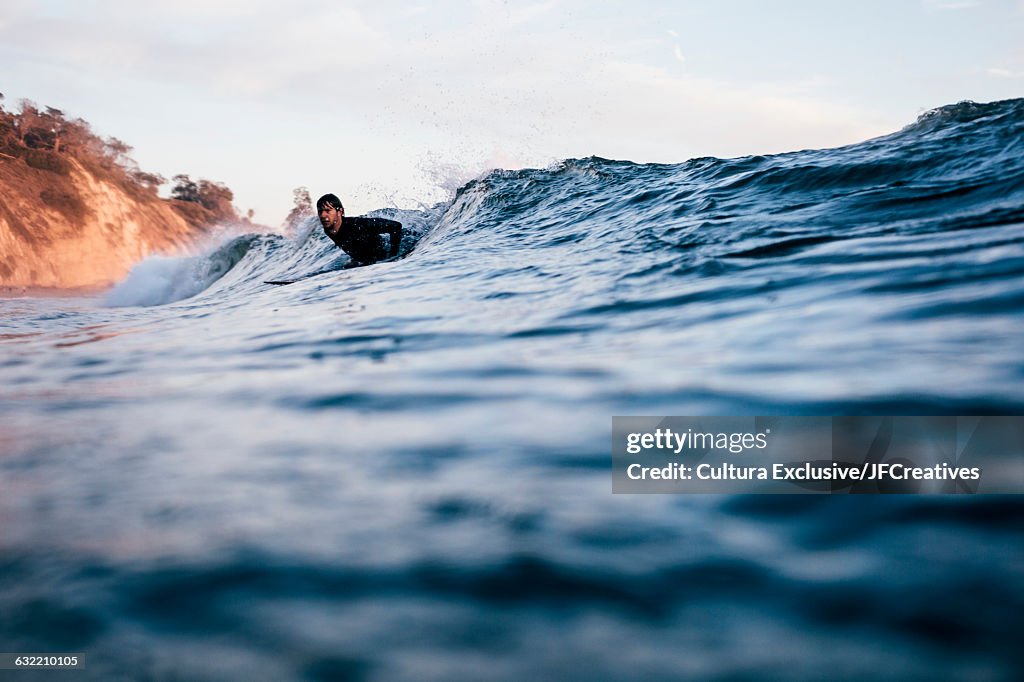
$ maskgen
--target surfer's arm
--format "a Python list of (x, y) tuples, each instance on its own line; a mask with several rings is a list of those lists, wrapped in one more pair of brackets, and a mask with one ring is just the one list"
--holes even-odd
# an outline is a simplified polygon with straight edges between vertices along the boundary
[(402, 224), (396, 221), (385, 219), (381, 219), (383, 223), (381, 226), (381, 233), (385, 233), (389, 235), (390, 252), (388, 257), (393, 258), (398, 255), (400, 248), (402, 237)]

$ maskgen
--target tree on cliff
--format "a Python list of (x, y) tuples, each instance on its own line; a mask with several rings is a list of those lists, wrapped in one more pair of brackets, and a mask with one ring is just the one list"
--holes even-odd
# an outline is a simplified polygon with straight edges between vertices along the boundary
[(231, 220), (237, 220), (237, 215), (232, 204), (234, 197), (233, 192), (224, 184), (202, 179), (198, 183), (200, 203), (220, 219)]
[(19, 112), (15, 119), (16, 128), (19, 140), (22, 145), (30, 148), (36, 146), (32, 143), (36, 141), (33, 133), (40, 123), (40, 117), (38, 108), (32, 100), (24, 99), (19, 100)]
[(137, 163), (129, 156), (133, 148), (129, 145), (115, 137), (108, 137), (103, 142), (103, 150), (106, 157), (114, 164), (123, 168), (137, 168)]
[(61, 110), (47, 106), (44, 112), (40, 116), (44, 129), (48, 130), (52, 138), (52, 148), (55, 153), (60, 153), (61, 149), (61, 136), (65, 131), (67, 123)]
[(84, 160), (93, 156), (99, 156), (102, 152), (102, 142), (99, 137), (92, 132), (89, 123), (80, 118), (69, 121), (65, 120), (62, 126), (62, 138), (61, 149), (66, 153)]
[(129, 173), (130, 177), (139, 185), (147, 190), (152, 194), (157, 194), (158, 188), (167, 182), (166, 178), (159, 174), (150, 173), (137, 169)]
[(304, 218), (314, 213), (311, 199), (308, 188), (301, 186), (293, 190), (293, 200), (294, 206), (288, 215), (285, 220), (285, 228), (289, 231), (294, 230), (301, 222)]
[(200, 203), (200, 199), (198, 190), (198, 186), (186, 173), (173, 176), (174, 185), (171, 191), (172, 198), (189, 202)]
[(4, 109), (3, 105), (4, 95), (0, 92), (0, 149), (5, 149), (16, 143), (17, 133), (15, 116)]
[(233, 193), (226, 185), (208, 180), (202, 179), (195, 181), (186, 174), (178, 174), (173, 177), (174, 185), (171, 191), (172, 198), (186, 202), (197, 203), (211, 213), (216, 220), (237, 221), (238, 217), (232, 204), (234, 198)]

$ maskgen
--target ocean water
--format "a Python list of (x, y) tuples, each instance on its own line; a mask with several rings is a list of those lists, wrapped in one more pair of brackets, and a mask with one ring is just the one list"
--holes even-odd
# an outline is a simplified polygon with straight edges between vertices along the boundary
[(351, 270), (312, 218), (293, 236), (235, 236), (201, 257), (147, 259), (113, 290), (93, 297), (0, 298), (0, 651), (83, 652), (89, 666), (68, 679), (125, 680), (917, 679), (1018, 680), (1024, 673), (1024, 498), (994, 496), (612, 496), (610, 472), (611, 415), (1021, 414), (1024, 406), (1024, 100), (943, 106), (892, 135), (837, 149), (651, 166), (589, 157), (542, 169), (492, 172), (463, 186), (452, 200), (420, 211), (379, 211), (408, 229), (400, 259)]

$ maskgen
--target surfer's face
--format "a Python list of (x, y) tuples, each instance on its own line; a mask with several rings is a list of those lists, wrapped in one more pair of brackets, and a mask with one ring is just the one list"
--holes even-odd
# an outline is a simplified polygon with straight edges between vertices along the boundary
[(325, 205), (319, 212), (319, 219), (325, 232), (330, 236), (336, 235), (340, 228), (344, 214), (342, 209), (335, 208), (329, 205)]

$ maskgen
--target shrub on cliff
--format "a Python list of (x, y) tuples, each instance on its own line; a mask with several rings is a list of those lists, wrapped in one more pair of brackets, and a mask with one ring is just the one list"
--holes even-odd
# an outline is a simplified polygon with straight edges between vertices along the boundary
[(54, 208), (70, 218), (81, 215), (88, 212), (88, 208), (77, 193), (73, 193), (61, 189), (47, 188), (40, 192), (39, 197), (45, 204)]
[(25, 149), (23, 157), (27, 165), (31, 167), (55, 173), (59, 175), (69, 175), (71, 171), (71, 164), (59, 154), (49, 151), (41, 149)]

